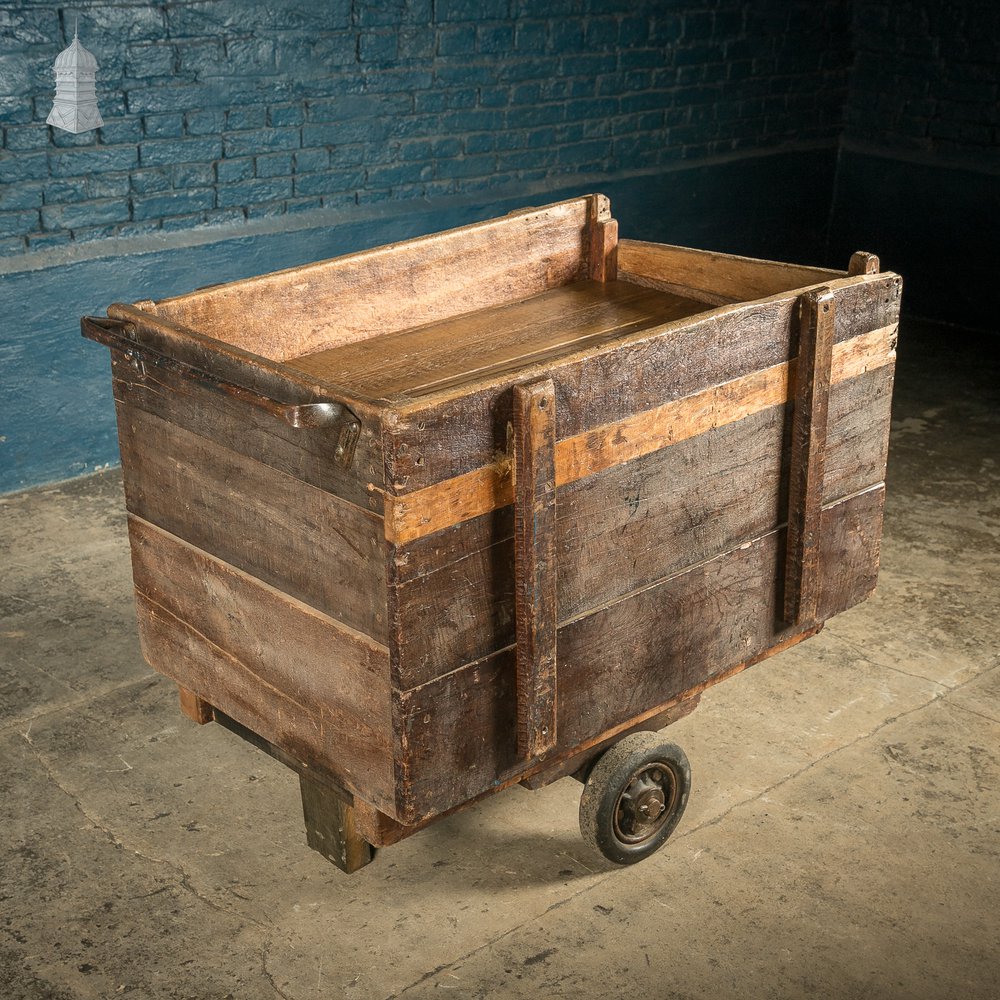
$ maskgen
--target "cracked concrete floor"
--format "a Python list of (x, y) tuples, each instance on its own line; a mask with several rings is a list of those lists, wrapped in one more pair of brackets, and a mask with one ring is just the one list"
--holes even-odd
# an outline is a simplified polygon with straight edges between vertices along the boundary
[(692, 760), (695, 784), (689, 810), (667, 848), (639, 867), (611, 870), (588, 854), (576, 830), (579, 787), (569, 778), (537, 793), (515, 788), (381, 853), (374, 864), (348, 879), (304, 846), (295, 775), (216, 726), (198, 728), (178, 714), (174, 687), (150, 674), (137, 651), (119, 479), (112, 473), (0, 499), (0, 641), (0, 998), (271, 998), (467, 996), (552, 997), (618, 996), (635, 989), (655, 998), (824, 997), (996, 998), (1000, 993), (1000, 663), (996, 637), (1000, 532), (1000, 370), (997, 342), (911, 324), (901, 339), (881, 584), (873, 600), (832, 622), (820, 636), (710, 690), (698, 711), (670, 730)]

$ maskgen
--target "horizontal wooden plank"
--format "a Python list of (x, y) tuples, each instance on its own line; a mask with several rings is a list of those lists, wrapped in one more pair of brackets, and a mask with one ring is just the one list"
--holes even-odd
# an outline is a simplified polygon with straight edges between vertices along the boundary
[[(653, 709), (732, 670), (775, 646), (794, 640), (804, 630), (775, 625), (779, 613), (784, 532), (777, 530), (559, 629), (560, 676), (559, 741), (553, 760)], [(507, 649), (398, 696), (407, 780), (398, 817), (406, 824), (447, 809), (496, 785), (523, 777), (517, 759), (513, 705), (514, 651)], [(877, 576), (884, 488), (880, 485), (824, 509), (822, 525), (822, 565), (830, 569), (823, 576), (819, 607), (823, 620), (848, 608), (870, 594)]]
[[(383, 708), (375, 708), (377, 688), (373, 682), (372, 713), (360, 715), (344, 709), (342, 700), (322, 700), (314, 695), (303, 698), (291, 693), (281, 656), (269, 662), (263, 674), (201, 633), (195, 626), (183, 620), (138, 590), (136, 596), (141, 644), (145, 658), (154, 669), (191, 690), (258, 735), (390, 815), (396, 816), (389, 718)], [(291, 661), (286, 667), (293, 671), (301, 664)], [(310, 672), (318, 680), (315, 662)]]
[(286, 365), (365, 397), (391, 399), (413, 397), (475, 378), (479, 379), (541, 357), (554, 358), (594, 341), (622, 336), (704, 310), (703, 303), (625, 282), (578, 281), (516, 302), (381, 336), (377, 342), (355, 342), (286, 361)]
[(619, 274), (629, 280), (650, 279), (655, 282), (668, 283), (679, 290), (687, 289), (708, 294), (710, 301), (746, 301), (843, 278), (847, 272), (744, 257), (670, 245), (623, 239), (618, 244)]
[(361, 507), (381, 513), (384, 478), (380, 423), (369, 424), (362, 429), (350, 469), (346, 469), (334, 459), (340, 425), (333, 427), (293, 427), (270, 414), (224, 394), (216, 393), (168, 368), (150, 365), (141, 372), (118, 350), (111, 351), (115, 398), (121, 403), (138, 408), (200, 436), (209, 438), (240, 454), (256, 460)]
[(382, 642), (386, 639), (385, 544), (381, 518), (279, 471), (139, 409), (118, 404), (119, 432), (127, 506), (129, 511), (342, 622)]
[(519, 299), (585, 277), (589, 250), (588, 215), (591, 199), (580, 198), (449, 231), (158, 301), (152, 308), (157, 315), (212, 335), (253, 353), (279, 361)]
[[(563, 623), (694, 563), (707, 560), (784, 522), (787, 506), (788, 407), (781, 404), (560, 488), (557, 508), (558, 616)], [(401, 631), (392, 651), (394, 684), (402, 688), (415, 686), (514, 642), (512, 516), (508, 507), (394, 548), (395, 574), (391, 588)], [(885, 365), (837, 384), (832, 392), (824, 500), (829, 503), (884, 479), (893, 366)]]
[[(388, 491), (399, 498), (444, 481), (495, 465), (494, 474), (503, 471), (513, 384), (551, 376), (556, 388), (559, 442), (626, 419), (682, 398), (786, 362), (797, 353), (797, 296), (791, 292), (773, 298), (714, 310), (572, 354), (553, 364), (530, 365), (489, 382), (402, 406), (387, 428), (385, 447)], [(873, 330), (894, 326), (898, 320), (899, 276), (884, 274), (844, 279), (833, 284), (838, 308), (834, 338), (839, 344)], [(478, 480), (468, 488), (483, 488)]]
[[(558, 441), (556, 455), (556, 482), (561, 486), (706, 432), (787, 401), (796, 362), (786, 361), (644, 411)], [(509, 459), (505, 459), (401, 497), (388, 495), (385, 499), (386, 537), (397, 546), (512, 503), (512, 491)], [(832, 380), (839, 383), (867, 370), (892, 364), (895, 357), (895, 325), (863, 334), (835, 346)]]

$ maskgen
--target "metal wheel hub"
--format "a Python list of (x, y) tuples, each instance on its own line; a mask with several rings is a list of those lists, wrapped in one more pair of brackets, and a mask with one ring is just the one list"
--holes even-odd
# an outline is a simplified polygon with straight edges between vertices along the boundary
[(625, 789), (619, 797), (614, 816), (615, 833), (624, 843), (637, 844), (650, 839), (663, 826), (676, 805), (680, 788), (671, 770), (661, 764), (649, 764), (634, 773)]

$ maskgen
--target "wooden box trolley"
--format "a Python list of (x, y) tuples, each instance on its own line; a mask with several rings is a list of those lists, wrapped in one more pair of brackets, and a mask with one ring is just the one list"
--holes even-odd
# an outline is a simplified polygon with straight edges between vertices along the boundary
[(619, 239), (606, 197), (593, 195), (414, 240), (166, 299), (109, 306), (107, 318), (84, 318), (84, 335), (110, 346), (140, 630), (147, 662), (180, 685), (182, 709), (197, 722), (218, 721), (292, 766), (299, 774), (309, 843), (347, 872), (442, 815), (518, 782), (534, 788), (571, 773), (584, 781), (580, 828), (609, 860), (625, 864), (647, 857), (670, 835), (686, 805), (690, 777), (684, 753), (655, 733), (693, 708), (704, 688), (816, 632), (825, 620), (864, 599), (876, 585), (900, 284), (871, 254), (855, 254), (846, 273)]

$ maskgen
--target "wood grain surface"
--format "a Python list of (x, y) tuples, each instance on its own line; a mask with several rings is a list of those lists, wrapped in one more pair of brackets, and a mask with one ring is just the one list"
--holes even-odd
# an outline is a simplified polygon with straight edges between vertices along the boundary
[(704, 303), (625, 282), (579, 281), (514, 303), (465, 314), (461, 316), (287, 360), (286, 365), (322, 381), (337, 385), (352, 395), (388, 400), (416, 397), (522, 366), (530, 360), (553, 359), (587, 344), (609, 340), (705, 310)]
[(591, 199), (587, 197), (525, 211), (494, 220), (159, 301), (151, 309), (157, 315), (275, 361), (279, 361), (528, 297), (586, 276), (590, 246), (588, 223)]
[(522, 759), (529, 760), (550, 750), (556, 743), (557, 696), (557, 617), (556, 487), (554, 468), (555, 428), (555, 398), (551, 379), (515, 388), (512, 432), (515, 476), (514, 520), (515, 636), (516, 646), (517, 748)]
[(842, 278), (846, 272), (743, 257), (675, 246), (625, 239), (618, 242), (618, 259), (619, 275), (629, 280), (674, 290), (682, 288), (705, 301), (719, 304), (751, 300)]
[(801, 301), (799, 353), (795, 369), (788, 486), (788, 527), (784, 598), (784, 621), (805, 625), (815, 621), (823, 569), (819, 562), (819, 535), (824, 486), (825, 455), (828, 432), (829, 400), (832, 376), (835, 298), (827, 288), (805, 292)]
[(323, 771), (382, 810), (394, 815), (394, 781), (387, 650), (323, 615), (144, 522), (130, 518), (142, 649), (150, 665), (300, 760)]
[(119, 403), (140, 409), (192, 433), (218, 442), (228, 449), (381, 515), (384, 474), (380, 424), (371, 421), (363, 428), (349, 469), (333, 460), (340, 427), (295, 427), (239, 400), (204, 388), (196, 381), (155, 365), (144, 366), (142, 373), (118, 349), (111, 352), (114, 395)]
[(346, 624), (380, 641), (386, 640), (385, 545), (382, 518), (293, 477), (134, 407), (119, 406), (118, 413), (127, 510)]
[[(566, 748), (574, 748), (685, 692), (730, 674), (732, 669), (803, 633), (803, 628), (775, 626), (780, 615), (784, 530), (772, 532), (562, 627), (559, 632), (559, 740), (554, 759)], [(482, 793), (493, 784), (516, 779), (523, 773), (516, 749), (513, 648), (508, 648), (398, 696), (406, 777), (398, 812), (402, 822), (414, 822)], [(884, 489), (881, 484), (823, 509), (822, 563), (832, 568), (824, 577), (818, 612), (825, 619), (846, 609), (869, 595), (877, 576)], [(711, 607), (711, 626), (705, 619)]]
[[(557, 507), (557, 600), (560, 624), (615, 599), (633, 587), (644, 586), (779, 526), (786, 518), (790, 409), (782, 404), (561, 487)], [(390, 590), (403, 631), (392, 649), (394, 685), (413, 687), (514, 642), (513, 517), (508, 506), (394, 548), (395, 575)], [(831, 502), (881, 481), (884, 476), (892, 379), (892, 366), (884, 365), (833, 386), (824, 502)]]
[[(400, 404), (383, 438), (387, 491), (397, 498), (487, 466), (503, 467), (513, 384), (552, 376), (556, 389), (559, 441), (630, 418), (675, 400), (789, 362), (797, 353), (798, 323), (797, 294), (785, 293), (766, 300), (716, 309), (566, 355), (557, 364), (529, 363), (517, 372), (433, 394), (409, 404)], [(898, 322), (900, 278), (894, 274), (845, 278), (832, 287), (838, 303), (834, 338), (838, 344), (874, 330), (894, 326)]]
[[(560, 486), (719, 427), (788, 400), (795, 362), (782, 362), (763, 370), (756, 371), (605, 425), (558, 440), (556, 451), (556, 482)], [(500, 460), (478, 469), (401, 496), (385, 496), (386, 538), (399, 545), (511, 503), (512, 489), (508, 460), (503, 455)], [(832, 380), (839, 383), (869, 369), (893, 364), (896, 332), (894, 324), (842, 342), (834, 348)]]

